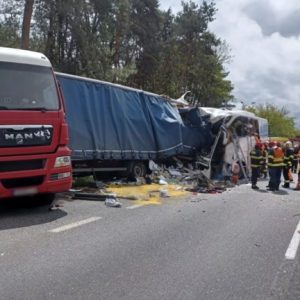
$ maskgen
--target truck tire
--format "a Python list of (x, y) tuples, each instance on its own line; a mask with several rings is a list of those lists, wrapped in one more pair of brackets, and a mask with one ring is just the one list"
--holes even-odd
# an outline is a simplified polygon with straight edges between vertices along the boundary
[(47, 194), (42, 194), (40, 195), (41, 199), (41, 204), (44, 205), (48, 205), (52, 204), (52, 203), (55, 199), (56, 198), (56, 194), (54, 193), (49, 193)]
[(41, 206), (51, 205), (54, 200), (56, 195), (52, 193), (48, 193), (46, 194), (39, 194), (32, 196), (26, 196), (22, 201), (23, 205), (28, 208), (40, 207)]
[(141, 177), (145, 177), (147, 173), (147, 168), (144, 162), (136, 161), (132, 162), (131, 162), (129, 166), (129, 177), (133, 179), (136, 178)]

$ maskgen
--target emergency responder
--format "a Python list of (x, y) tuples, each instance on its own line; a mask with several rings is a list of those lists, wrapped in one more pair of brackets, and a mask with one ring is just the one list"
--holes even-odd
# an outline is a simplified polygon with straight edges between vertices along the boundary
[(269, 164), (272, 170), (272, 175), (270, 181), (270, 185), (269, 189), (273, 191), (278, 191), (279, 189), (280, 182), (281, 178), (282, 169), (284, 165), (284, 153), (280, 143), (279, 142), (275, 144), (275, 145), (270, 152), (269, 157), (270, 157)]
[(294, 153), (293, 158), (292, 171), (293, 173), (297, 173), (299, 171), (297, 170), (298, 164), (298, 159), (299, 161), (298, 155), (299, 149), (299, 145), (298, 145), (294, 147)]
[(257, 185), (257, 179), (258, 179), (260, 175), (260, 171), (262, 166), (264, 162), (264, 158), (262, 152), (262, 144), (260, 143), (256, 143), (255, 148), (255, 149), (251, 151), (250, 155), (251, 163), (251, 170), (252, 172), (251, 177), (252, 189), (259, 189)]
[(261, 173), (263, 178), (266, 179), (267, 177), (268, 169), (267, 164), (268, 166), (268, 142), (265, 142), (263, 145), (262, 152), (263, 158), (264, 156), (264, 161), (261, 168)]
[[(298, 180), (296, 188), (293, 190), (300, 190), (300, 164), (298, 164), (298, 171), (297, 169), (298, 175)], [(300, 150), (299, 150), (297, 155), (298, 157), (299, 160), (300, 158)]]
[(273, 147), (275, 146), (276, 142), (270, 141), (268, 145), (268, 165), (269, 182), (267, 186), (266, 187), (270, 190), (274, 191), (275, 189), (274, 185), (275, 183), (274, 170), (272, 166), (273, 162), (273, 157), (274, 159), (273, 152)]
[(289, 141), (288, 140), (285, 144), (284, 149), (284, 164), (283, 171), (284, 183), (283, 187), (285, 188), (289, 188), (290, 186), (290, 179), (291, 181), (290, 174), (293, 161), (294, 154), (294, 150), (292, 147), (292, 143)]

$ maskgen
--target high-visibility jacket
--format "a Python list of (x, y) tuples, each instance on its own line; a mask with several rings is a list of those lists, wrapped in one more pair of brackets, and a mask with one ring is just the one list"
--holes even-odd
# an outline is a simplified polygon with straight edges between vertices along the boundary
[(257, 149), (255, 149), (250, 152), (251, 166), (253, 168), (261, 168), (264, 162), (264, 158), (261, 150)]
[(299, 155), (298, 157), (299, 151), (298, 147), (296, 147), (293, 149), (294, 155), (294, 161), (298, 161)]
[(294, 157), (294, 150), (291, 148), (286, 148), (284, 151), (284, 163), (285, 167), (289, 168), (290, 167), (292, 166)]
[(270, 149), (268, 156), (268, 165), (270, 168), (277, 167), (283, 167), (284, 165), (284, 153), (281, 147), (278, 147)]

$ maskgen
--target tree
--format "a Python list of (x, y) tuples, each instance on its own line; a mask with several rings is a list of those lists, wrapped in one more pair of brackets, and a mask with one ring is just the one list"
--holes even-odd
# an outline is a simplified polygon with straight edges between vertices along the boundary
[(188, 90), (192, 92), (193, 97), (191, 99), (192, 104), (206, 106), (218, 106), (222, 103), (228, 101), (232, 98), (231, 93), (232, 87), (230, 81), (226, 80), (228, 74), (224, 69), (222, 64), (226, 59), (225, 44), (212, 33), (208, 31), (208, 24), (213, 20), (216, 10), (213, 2), (208, 5), (205, 0), (200, 7), (191, 1), (187, 3), (183, 2), (183, 10), (176, 15), (170, 27), (171, 16), (169, 11), (164, 16), (165, 21), (163, 28), (167, 28), (167, 34), (162, 34), (163, 40), (160, 58), (160, 62), (156, 74), (158, 86), (155, 88), (161, 93), (168, 94), (173, 97), (178, 97)]
[[(228, 46), (209, 30), (209, 23), (214, 20), (216, 9), (213, 1), (203, 1), (198, 5), (191, 1), (182, 3), (182, 10), (175, 15), (170, 11), (161, 11), (158, 4), (158, 0), (18, 0), (8, 0), (0, 6), (10, 10), (11, 16), (16, 10), (23, 12), (23, 24), (20, 15), (15, 17), (16, 25), (11, 34), (7, 35), (7, 22), (0, 18), (0, 39), (6, 39), (6, 35), (13, 37), (4, 43), (13, 43), (13, 39), (19, 39), (18, 34), (22, 29), (22, 47), (32, 49), (45, 53), (49, 58), (56, 70), (68, 73), (121, 83), (177, 98), (188, 90), (192, 92), (191, 103), (195, 105), (210, 106), (217, 106), (231, 99), (232, 86), (230, 81), (226, 78), (228, 74), (223, 65), (228, 59)], [(33, 8), (33, 22), (30, 21)], [(12, 33), (16, 34), (15, 38)]]
[(130, 34), (128, 37), (132, 45), (134, 45), (134, 57), (133, 57), (137, 70), (136, 74), (129, 77), (127, 82), (131, 85), (148, 90), (154, 91), (154, 75), (157, 67), (160, 48), (159, 40), (160, 28), (160, 16), (158, 0), (132, 0), (131, 14), (130, 17), (131, 22), (130, 27)]
[(296, 128), (294, 118), (289, 116), (289, 111), (285, 107), (279, 108), (277, 106), (270, 104), (265, 105), (260, 105), (246, 108), (247, 110), (254, 113), (258, 116), (264, 118), (268, 120), (269, 128), (269, 135), (272, 137), (284, 137), (288, 138), (295, 137), (299, 132)]
[(8, 47), (13, 47), (17, 48), (20, 44), (19, 29), (20, 31), (20, 19), (23, 12), (23, 6), (20, 5), (20, 3), (14, 0), (8, 0), (0, 4), (0, 42), (1, 46)]
[(25, 2), (23, 18), (22, 32), (21, 43), (21, 48), (24, 49), (29, 49), (30, 28), (32, 14), (33, 10), (34, 0), (26, 0)]

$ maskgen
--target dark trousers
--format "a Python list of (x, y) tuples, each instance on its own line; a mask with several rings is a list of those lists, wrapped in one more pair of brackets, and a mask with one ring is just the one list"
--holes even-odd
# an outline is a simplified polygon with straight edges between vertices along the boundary
[(297, 173), (298, 172), (297, 168), (298, 164), (298, 160), (293, 160), (292, 167), (292, 171), (293, 173)]
[(283, 170), (284, 183), (286, 187), (288, 187), (290, 182), (289, 175), (290, 168), (286, 167), (284, 167)]
[(265, 163), (261, 168), (261, 173), (265, 179), (266, 177), (267, 179), (268, 168), (267, 170), (267, 166)]
[(257, 183), (257, 179), (259, 178), (260, 174), (260, 167), (252, 167), (251, 182), (254, 187)]
[(274, 167), (269, 167), (269, 188), (271, 189), (275, 189), (275, 171)]
[(274, 189), (278, 190), (279, 188), (281, 178), (282, 168), (283, 167), (273, 167), (274, 173)]

